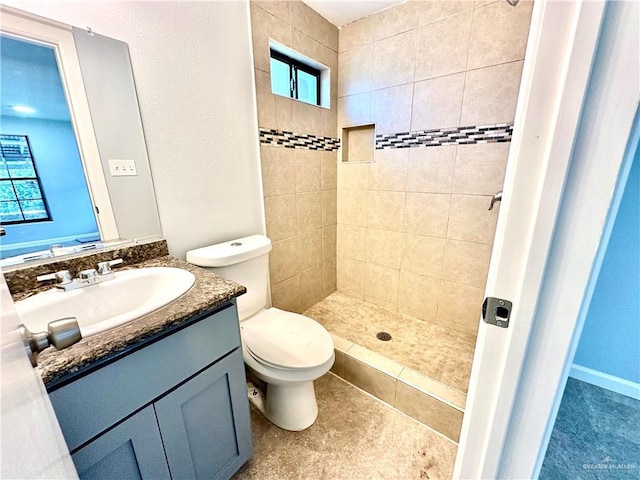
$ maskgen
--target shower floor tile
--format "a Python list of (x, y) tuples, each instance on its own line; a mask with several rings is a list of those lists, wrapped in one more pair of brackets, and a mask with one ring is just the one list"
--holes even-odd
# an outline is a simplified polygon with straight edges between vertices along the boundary
[(317, 380), (315, 384), (319, 413), (316, 423), (302, 432), (291, 432), (282, 430), (268, 422), (258, 411), (251, 407), (252, 430), (254, 451), (252, 457), (233, 478), (237, 480), (259, 479), (266, 480), (311, 479), (315, 480), (360, 479), (451, 479), (457, 448), (456, 444), (398, 411), (373, 398), (330, 373)]
[[(387, 310), (353, 297), (336, 292), (308, 309), (304, 314), (316, 320), (331, 332), (347, 340), (377, 353), (464, 393), (467, 392), (472, 361), (476, 340), (475, 336), (449, 329), (439, 325)], [(392, 340), (386, 342), (376, 339), (376, 333), (383, 331), (391, 334)]]

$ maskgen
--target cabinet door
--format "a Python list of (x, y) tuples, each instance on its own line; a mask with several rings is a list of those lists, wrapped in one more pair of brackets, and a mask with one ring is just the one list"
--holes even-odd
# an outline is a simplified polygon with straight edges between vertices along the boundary
[(153, 408), (149, 406), (102, 435), (74, 453), (72, 457), (80, 479), (103, 479), (108, 480), (119, 479), (170, 479), (169, 471), (167, 465), (162, 443)]
[(228, 478), (247, 461), (251, 453), (251, 433), (244, 367), (241, 350), (238, 349), (214, 365), (208, 368), (154, 404), (171, 474), (174, 479), (211, 479)]

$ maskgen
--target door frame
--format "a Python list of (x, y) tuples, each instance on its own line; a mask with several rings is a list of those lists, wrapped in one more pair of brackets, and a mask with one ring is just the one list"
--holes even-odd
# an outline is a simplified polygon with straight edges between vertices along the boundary
[[(594, 63), (606, 7), (605, 2), (562, 2), (536, 0), (534, 6), (502, 202), (485, 295), (511, 300), (514, 306), (509, 327), (505, 329), (480, 323), (468, 398), (453, 478), (536, 478), (558, 407), (557, 396), (562, 393), (572, 356), (572, 347), (582, 305), (618, 177), (624, 150), (638, 102), (637, 44), (623, 45), (608, 37), (610, 62)], [(605, 84), (616, 93), (616, 102), (587, 97)], [(632, 23), (637, 17), (637, 6), (630, 2), (618, 2), (616, 9), (628, 10), (624, 14)]]

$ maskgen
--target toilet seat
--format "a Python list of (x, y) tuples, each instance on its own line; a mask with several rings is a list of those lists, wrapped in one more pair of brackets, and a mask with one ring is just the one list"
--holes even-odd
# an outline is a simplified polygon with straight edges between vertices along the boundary
[(294, 370), (315, 368), (327, 362), (333, 356), (333, 342), (329, 333), (318, 323), (312, 319), (305, 316), (280, 310), (275, 307), (262, 311), (241, 323), (243, 341), (247, 351), (255, 360), (269, 367), (281, 370)]

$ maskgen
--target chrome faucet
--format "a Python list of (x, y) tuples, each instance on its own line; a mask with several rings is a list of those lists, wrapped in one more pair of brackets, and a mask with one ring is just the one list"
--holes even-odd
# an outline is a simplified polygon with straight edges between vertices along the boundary
[(66, 291), (73, 290), (113, 279), (116, 274), (111, 270), (111, 266), (117, 265), (123, 263), (122, 258), (98, 263), (97, 269), (86, 269), (79, 272), (77, 278), (73, 278), (69, 270), (64, 270), (36, 277), (36, 281), (56, 280), (55, 288)]

